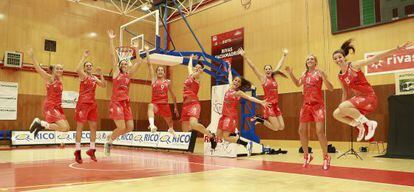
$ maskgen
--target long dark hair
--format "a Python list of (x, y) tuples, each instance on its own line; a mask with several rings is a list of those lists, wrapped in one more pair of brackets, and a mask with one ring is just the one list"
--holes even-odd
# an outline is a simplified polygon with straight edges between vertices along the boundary
[(48, 70), (49, 68), (49, 70), (52, 75), (54, 68), (55, 70), (55, 65), (49, 65)]
[[(279, 75), (285, 78), (288, 78), (287, 75), (282, 72), (278, 70), (279, 71), (273, 71), (271, 75), (272, 79), (273, 78), (277, 75)], [(266, 68), (264, 67), (268, 66), (272, 69), (273, 69), (271, 65), (267, 64), (263, 67)]]
[(251, 82), (244, 78), (245, 77), (239, 76), (234, 77), (236, 78), (240, 78), (241, 80), (241, 81), (240, 85), (238, 89), (244, 92), (247, 91), (249, 91), (250, 90), (252, 85)]
[(120, 59), (118, 63), (118, 68), (121, 73), (126, 73), (126, 71), (124, 72), (123, 70), (122, 72), (121, 63), (124, 61), (128, 63), (128, 60), (126, 59)]
[(350, 52), (351, 49), (353, 53), (355, 53), (355, 49), (353, 45), (351, 45), (351, 44), (353, 40), (354, 39), (348, 39), (348, 40), (344, 42), (341, 46), (341, 48), (333, 52), (332, 56), (338, 53), (341, 53), (345, 58)]

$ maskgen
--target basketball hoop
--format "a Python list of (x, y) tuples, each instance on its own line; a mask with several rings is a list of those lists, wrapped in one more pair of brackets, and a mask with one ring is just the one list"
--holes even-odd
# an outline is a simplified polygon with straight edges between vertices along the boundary
[(121, 46), (116, 48), (116, 51), (119, 61), (124, 60), (130, 61), (131, 60), (136, 58), (136, 56), (135, 49), (133, 47), (127, 46)]

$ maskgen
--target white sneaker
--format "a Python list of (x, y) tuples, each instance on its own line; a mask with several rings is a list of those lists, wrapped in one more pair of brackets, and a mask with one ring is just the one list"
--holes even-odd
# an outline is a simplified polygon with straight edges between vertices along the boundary
[(358, 143), (360, 141), (362, 141), (363, 137), (364, 139), (365, 133), (365, 128), (363, 124), (359, 124), (356, 128), (360, 131), (359, 132), (357, 139)]
[(369, 140), (374, 136), (378, 123), (375, 121), (372, 120), (366, 123), (366, 124), (368, 127), (368, 132), (365, 137), (365, 140)]
[(249, 141), (246, 146), (247, 152), (247, 156), (251, 156), (252, 152), (253, 142), (251, 141)]
[(147, 128), (153, 133), (155, 133), (157, 131), (157, 127), (155, 125), (153, 126), (151, 125)]
[(312, 155), (308, 153), (309, 154), (304, 154), (304, 161), (303, 166), (304, 168), (308, 167), (308, 166), (313, 159), (313, 156)]
[(331, 158), (329, 155), (325, 155), (327, 156), (324, 156), (323, 163), (323, 170), (328, 170), (330, 168), (330, 164)]

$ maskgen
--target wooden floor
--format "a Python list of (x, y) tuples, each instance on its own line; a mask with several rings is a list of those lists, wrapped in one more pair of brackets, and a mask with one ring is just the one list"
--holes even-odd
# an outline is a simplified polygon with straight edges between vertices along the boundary
[[(31, 148), (7, 150), (0, 150), (0, 191), (113, 191), (177, 191), (181, 192), (188, 191), (227, 191), (304, 191), (309, 192), (318, 191), (370, 191), (380, 191), (405, 192), (414, 191), (414, 160), (392, 159), (375, 157), (377, 152), (361, 153), (364, 160), (359, 160), (352, 156), (336, 159), (340, 153), (332, 154), (332, 166), (330, 170), (324, 172), (321, 166), (322, 162), (320, 150), (315, 149), (314, 155), (315, 159), (309, 168), (301, 168), (302, 155), (297, 152), (298, 141), (266, 141), (273, 146), (282, 146), (289, 151), (287, 155), (259, 155), (248, 157), (241, 157), (236, 159), (209, 157), (201, 155), (202, 143), (198, 142), (195, 154), (122, 148), (113, 149), (111, 157), (105, 157), (102, 152), (102, 147), (97, 150), (98, 162), (91, 162), (84, 152), (88, 147), (84, 147), (83, 154), (84, 164), (75, 164), (73, 158), (74, 147), (56, 148)], [(347, 145), (338, 144), (341, 152), (347, 150)], [(316, 143), (312, 143), (314, 148), (318, 148)]]

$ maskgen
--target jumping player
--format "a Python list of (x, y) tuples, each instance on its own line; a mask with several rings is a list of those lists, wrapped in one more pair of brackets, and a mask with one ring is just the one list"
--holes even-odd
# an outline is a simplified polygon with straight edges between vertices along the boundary
[[(111, 119), (113, 119), (116, 125), (116, 129), (113, 130), (112, 134), (108, 135), (107, 140), (104, 146), (105, 152), (106, 155), (110, 155), (110, 149), (113, 141), (121, 135), (130, 132), (134, 129), (133, 118), (130, 105), (129, 92), (129, 88), (131, 77), (138, 68), (142, 64), (141, 57), (137, 55), (137, 61), (130, 67), (127, 66), (131, 63), (129, 58), (120, 58), (116, 59), (114, 51), (115, 49), (113, 40), (116, 36), (112, 30), (108, 31), (108, 35), (110, 39), (110, 54), (112, 59), (113, 65), (113, 84), (112, 95), (110, 103), (109, 115)], [(139, 52), (135, 46), (136, 53), (140, 53)]]
[(103, 77), (102, 70), (98, 67), (95, 72), (98, 74), (99, 78), (98, 78), (92, 74), (93, 69), (93, 65), (90, 61), (85, 61), (91, 52), (85, 51), (80, 62), (79, 63), (76, 71), (78, 73), (80, 80), (79, 96), (75, 111), (75, 119), (77, 123), (76, 136), (76, 149), (74, 154), (75, 156), (75, 161), (80, 164), (82, 163), (81, 150), (81, 141), (82, 131), (85, 123), (88, 122), (90, 131), (90, 149), (86, 153), (93, 161), (97, 161), (95, 154), (96, 149), (95, 148), (96, 132), (97, 128), (98, 112), (97, 106), (95, 98), (95, 91), (97, 86), (106, 87), (106, 82)]
[[(412, 45), (412, 43), (408, 42), (403, 45), (376, 55), (370, 58), (352, 62), (347, 62), (346, 57), (351, 51), (355, 52), (355, 49), (352, 44), (352, 38), (342, 44), (341, 48), (333, 52), (332, 56), (335, 63), (340, 67), (340, 71), (338, 77), (341, 82), (342, 88), (342, 100), (337, 109), (334, 110), (333, 115), (335, 119), (358, 129), (359, 131), (357, 141), (361, 141), (362, 139), (369, 140), (374, 136), (377, 126), (377, 122), (372, 120), (367, 119), (365, 115), (375, 110), (377, 106), (377, 97), (372, 87), (366, 79), (364, 74), (361, 70), (362, 67), (376, 62), (386, 57), (391, 55), (397, 51), (406, 49)], [(348, 98), (348, 91), (350, 90), (356, 95), (349, 99)], [(365, 128), (368, 132), (365, 136)]]
[(323, 154), (323, 169), (328, 170), (330, 166), (330, 157), (327, 151), (327, 139), (325, 133), (324, 127), (325, 115), (325, 108), (323, 96), (322, 91), (322, 84), (325, 84), (328, 90), (332, 91), (333, 87), (332, 83), (328, 80), (327, 76), (324, 71), (316, 68), (317, 64), (318, 64), (317, 57), (311, 54), (307, 58), (305, 64), (306, 70), (298, 80), (294, 75), (291, 67), (285, 67), (285, 68), (295, 85), (299, 87), (303, 85), (303, 103), (300, 111), (299, 128), (299, 134), (303, 151), (304, 151), (304, 162), (303, 167), (307, 167), (313, 158), (308, 151), (308, 136), (307, 131), (311, 123), (315, 123), (317, 136), (320, 143)]
[(229, 88), (226, 92), (224, 97), (222, 113), (222, 117), (220, 119), (218, 124), (217, 135), (218, 138), (222, 138), (226, 141), (233, 143), (237, 143), (245, 146), (248, 152), (248, 156), (250, 156), (252, 149), (252, 142), (247, 142), (240, 139), (240, 136), (236, 135), (237, 136), (231, 136), (235, 131), (238, 121), (237, 105), (239, 104), (240, 98), (243, 98), (256, 103), (260, 104), (264, 107), (270, 107), (270, 103), (258, 99), (247, 95), (244, 91), (251, 88), (251, 83), (242, 77), (238, 76), (233, 79), (232, 75), (231, 64), (229, 64), (228, 74), (228, 80), (230, 84)]
[(246, 54), (243, 49), (240, 49), (239, 52), (260, 81), (264, 90), (264, 97), (267, 102), (271, 103), (271, 108), (265, 108), (264, 111), (263, 117), (256, 115), (253, 119), (258, 122), (262, 123), (271, 130), (276, 131), (283, 130), (285, 126), (281, 111), (278, 105), (278, 84), (275, 78), (277, 74), (285, 77), (287, 76), (279, 71), (279, 70), (283, 64), (288, 54), (288, 50), (284, 49), (282, 57), (274, 70), (271, 65), (264, 65), (264, 74), (258, 71), (258, 70), (250, 59), (247, 58)]
[(165, 77), (165, 68), (159, 65), (156, 69), (156, 75), (154, 74), (154, 70), (152, 65), (149, 59), (148, 47), (146, 45), (145, 49), (147, 53), (147, 60), (148, 68), (151, 80), (152, 92), (152, 98), (151, 102), (148, 106), (148, 114), (149, 128), (152, 132), (156, 132), (157, 128), (154, 122), (154, 114), (159, 115), (163, 117), (166, 122), (168, 126), (168, 132), (175, 136), (173, 125), (172, 115), (168, 102), (168, 92), (170, 93), (174, 104), (174, 112), (177, 118), (179, 114), (177, 106), (176, 97), (171, 88), (171, 81)]
[(183, 97), (183, 106), (181, 114), (181, 118), (182, 126), (183, 131), (188, 132), (192, 130), (195, 130), (208, 136), (210, 140), (213, 150), (217, 144), (214, 139), (215, 135), (208, 130), (207, 130), (205, 126), (198, 122), (201, 110), (201, 106), (199, 102), (198, 93), (200, 86), (200, 77), (203, 72), (204, 67), (201, 63), (197, 63), (193, 68), (193, 55), (190, 56), (189, 62), (187, 66), (188, 76), (184, 82)]
[(43, 107), (43, 114), (45, 118), (45, 121), (35, 118), (30, 126), (30, 131), (36, 137), (39, 132), (45, 129), (50, 130), (65, 132), (69, 131), (70, 127), (67, 121), (65, 116), (61, 105), (62, 97), (63, 85), (61, 80), (63, 72), (63, 66), (59, 64), (49, 66), (50, 74), (45, 71), (40, 65), (33, 53), (32, 49), (28, 50), (28, 54), (32, 59), (34, 63), (34, 67), (36, 71), (46, 82), (46, 88), (47, 92)]

